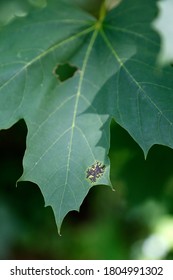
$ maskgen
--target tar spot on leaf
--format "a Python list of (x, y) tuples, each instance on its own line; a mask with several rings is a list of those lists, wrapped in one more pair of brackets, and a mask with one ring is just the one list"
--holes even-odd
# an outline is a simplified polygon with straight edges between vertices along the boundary
[(92, 183), (95, 182), (96, 182), (96, 180), (102, 176), (105, 170), (105, 165), (97, 161), (97, 162), (87, 169), (86, 174), (86, 178), (90, 180)]

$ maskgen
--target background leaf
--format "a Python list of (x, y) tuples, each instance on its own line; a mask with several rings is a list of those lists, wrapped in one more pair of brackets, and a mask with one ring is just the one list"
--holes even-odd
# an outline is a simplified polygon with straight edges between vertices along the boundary
[[(171, 66), (163, 69), (156, 65), (156, 60), (159, 49), (160, 41), (158, 36), (152, 29), (150, 24), (157, 12), (157, 9), (154, 1), (144, 1), (146, 2), (135, 1), (133, 7), (129, 6), (131, 1), (125, 1), (108, 15), (105, 22), (106, 31), (102, 31), (102, 36), (105, 43), (110, 51), (113, 60), (120, 65), (120, 70), (108, 80), (106, 84), (101, 89), (95, 101), (95, 105), (101, 100), (99, 106), (99, 113), (105, 112), (105, 105), (106, 103), (108, 113), (112, 115), (119, 124), (126, 129), (141, 147), (146, 155), (151, 146), (155, 144), (162, 144), (173, 148), (172, 133), (173, 113), (172, 109), (173, 99), (173, 83), (172, 76), (173, 72)], [(130, 42), (134, 43), (136, 47), (136, 53), (126, 61), (124, 62), (122, 58), (122, 54), (114, 44), (113, 38), (125, 35), (130, 47)], [(147, 10), (147, 6), (150, 2), (150, 9)], [(147, 13), (142, 13), (142, 9), (147, 11)], [(104, 95), (106, 91), (109, 96)], [(132, 23), (135, 16), (135, 23)]]

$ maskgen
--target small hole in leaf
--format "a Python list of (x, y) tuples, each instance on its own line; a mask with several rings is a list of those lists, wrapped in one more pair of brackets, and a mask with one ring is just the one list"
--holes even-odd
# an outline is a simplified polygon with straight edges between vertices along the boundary
[(62, 82), (72, 77), (78, 69), (78, 68), (74, 66), (69, 64), (70, 63), (65, 63), (63, 64), (58, 64), (54, 71), (54, 73), (61, 82), (62, 80)]

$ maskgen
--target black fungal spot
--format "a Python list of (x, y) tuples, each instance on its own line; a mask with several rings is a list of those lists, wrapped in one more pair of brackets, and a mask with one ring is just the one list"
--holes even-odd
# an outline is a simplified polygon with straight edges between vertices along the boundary
[(96, 182), (96, 180), (102, 176), (105, 170), (105, 165), (104, 165), (101, 163), (97, 161), (97, 162), (87, 169), (86, 174), (86, 178), (90, 180), (92, 182)]
[(62, 64), (58, 64), (54, 71), (53, 72), (61, 82), (62, 82), (72, 77), (78, 69), (78, 68), (74, 66), (69, 64), (70, 63), (66, 63)]

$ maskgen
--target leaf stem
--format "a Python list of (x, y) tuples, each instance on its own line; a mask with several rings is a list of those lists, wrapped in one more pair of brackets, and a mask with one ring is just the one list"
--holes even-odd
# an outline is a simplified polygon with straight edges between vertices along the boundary
[(101, 6), (100, 8), (98, 21), (96, 22), (95, 27), (97, 30), (101, 29), (102, 28), (102, 24), (106, 15), (107, 9), (106, 8), (105, 1), (104, 1)]

